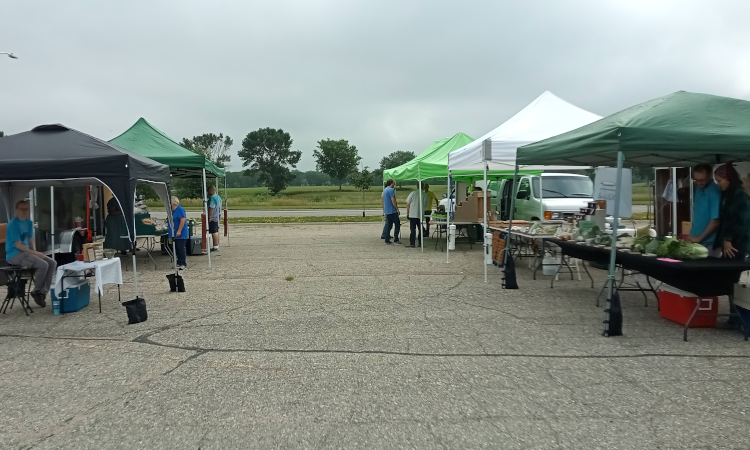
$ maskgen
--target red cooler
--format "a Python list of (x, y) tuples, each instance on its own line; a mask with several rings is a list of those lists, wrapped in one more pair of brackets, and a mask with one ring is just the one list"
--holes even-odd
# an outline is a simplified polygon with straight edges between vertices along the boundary
[(698, 297), (691, 293), (686, 292), (664, 284), (659, 288), (660, 313), (663, 318), (677, 323), (681, 325), (685, 325), (695, 309), (697, 303), (700, 302), (700, 306), (695, 316), (690, 324), (690, 328), (698, 328), (715, 327), (717, 319), (716, 315), (718, 312), (718, 297)]

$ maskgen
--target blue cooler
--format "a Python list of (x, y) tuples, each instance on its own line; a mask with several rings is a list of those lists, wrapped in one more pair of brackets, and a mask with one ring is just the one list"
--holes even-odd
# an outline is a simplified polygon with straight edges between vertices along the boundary
[(87, 279), (77, 280), (72, 278), (65, 280), (65, 294), (62, 299), (57, 297), (54, 288), (50, 291), (53, 303), (53, 308), (55, 302), (60, 301), (62, 314), (75, 312), (89, 305), (90, 299), (90, 286)]

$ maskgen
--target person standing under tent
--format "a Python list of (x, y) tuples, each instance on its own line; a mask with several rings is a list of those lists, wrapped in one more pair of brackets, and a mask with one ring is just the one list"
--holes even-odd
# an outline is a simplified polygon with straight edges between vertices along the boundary
[(33, 236), (33, 222), (29, 219), (30, 211), (29, 202), (23, 200), (16, 203), (15, 207), (17, 216), (7, 223), (5, 248), (7, 262), (12, 265), (33, 268), (34, 270), (35, 290), (30, 293), (37, 306), (46, 307), (46, 298), (56, 274), (57, 266), (56, 261), (40, 252), (36, 251)]
[(430, 222), (432, 210), (432, 205), (434, 201), (436, 209), (439, 205), (439, 202), (436, 196), (433, 192), (429, 190), (429, 184), (425, 183), (423, 184), (425, 192), (428, 196), (428, 202), (424, 206), (425, 209), (424, 214), (425, 223), (424, 232), (425, 236), (429, 237), (430, 231)]
[[(385, 199), (384, 201), (385, 190), (388, 186), (387, 182), (385, 183), (384, 184), (384, 189), (381, 195), (381, 201), (383, 208), (383, 212), (384, 216), (386, 216), (385, 207)], [(387, 219), (384, 223), (384, 225), (383, 230), (381, 234), (381, 239), (385, 240), (388, 235), (386, 232), (387, 222), (388, 224)]]
[[(383, 234), (385, 237), (385, 244), (403, 244), (400, 240), (400, 226), (399, 211), (395, 195), (395, 191), (393, 187), (395, 183), (393, 179), (389, 179), (386, 184), (383, 195), (384, 205), (384, 211), (386, 218), (386, 224)], [(394, 240), (392, 243), (390, 234), (391, 228), (394, 228)]]
[(412, 248), (416, 247), (415, 242), (415, 233), (418, 229), (418, 243), (420, 247), (422, 243), (422, 233), (421, 218), (420, 216), (423, 211), (424, 205), (426, 205), (429, 199), (425, 188), (422, 192), (418, 189), (413, 191), (408, 195), (406, 200), (407, 206), (407, 214), (410, 224), (410, 242), (408, 247)]
[(730, 162), (719, 167), (714, 174), (716, 182), (722, 192), (720, 211), (720, 221), (714, 247), (722, 250), (722, 257), (747, 261), (750, 254), (750, 197), (744, 189), (741, 178)]
[(209, 232), (212, 236), (212, 243), (213, 245), (210, 251), (214, 252), (219, 250), (219, 224), (221, 216), (222, 204), (222, 198), (218, 195), (215, 187), (211, 186), (208, 190), (209, 194), (209, 205), (208, 209), (209, 223)]
[(175, 196), (171, 196), (171, 205), (173, 213), (173, 227), (169, 227), (169, 236), (170, 240), (174, 240), (177, 263), (177, 268), (184, 271), (187, 267), (186, 262), (186, 247), (189, 237), (189, 233), (186, 222), (187, 222), (186, 213), (183, 207), (179, 203), (179, 199)]
[(716, 232), (720, 224), (719, 217), (722, 191), (713, 180), (713, 168), (708, 164), (698, 164), (693, 169), (693, 182), (695, 188), (693, 192), (693, 208), (694, 212), (692, 225), (688, 240), (694, 243), (699, 243), (708, 248), (710, 256), (721, 257), (721, 250), (714, 248), (716, 237)]

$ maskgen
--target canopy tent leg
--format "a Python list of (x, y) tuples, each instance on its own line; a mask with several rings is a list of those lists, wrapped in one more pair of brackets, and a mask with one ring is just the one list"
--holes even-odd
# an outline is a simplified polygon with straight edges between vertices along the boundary
[(447, 185), (449, 202), (449, 206), (446, 219), (446, 230), (445, 228), (446, 236), (446, 263), (450, 262), (449, 258), (450, 244), (450, 224), (453, 208), (452, 176), (450, 169), (448, 172), (448, 181)]
[(51, 258), (54, 259), (55, 251), (55, 226), (54, 193), (54, 186), (50, 186), (50, 202), (51, 206), (50, 211), (50, 216), (51, 230), (50, 232), (51, 236)]
[[(203, 193), (204, 212), (206, 219), (206, 225), (207, 227), (210, 220), (208, 216), (208, 204), (207, 195), (206, 174), (205, 167), (202, 171)], [(207, 232), (206, 235), (206, 241), (208, 260), (208, 265), (211, 269), (211, 249), (212, 245), (211, 238), (211, 234)]]
[(504, 279), (503, 288), (508, 289), (518, 289), (514, 264), (512, 257), (512, 224), (515, 206), (516, 192), (519, 174), (519, 167), (516, 163), (511, 190), (511, 201), (510, 206), (508, 231), (506, 235), (506, 241), (505, 254), (503, 255), (504, 265)]
[[(139, 298), (138, 276), (137, 274), (136, 259), (135, 251), (134, 251), (133, 250), (132, 261), (133, 265), (134, 283), (135, 295), (136, 299)], [(135, 250), (135, 244), (134, 243), (133, 248)]]
[(676, 166), (671, 168), (672, 188), (672, 197), (673, 201), (672, 206), (673, 238), (678, 236), (677, 217), (677, 170)]
[(620, 202), (622, 171), (624, 163), (624, 155), (622, 151), (618, 152), (616, 194), (615, 201), (611, 249), (608, 277), (608, 289), (607, 308), (605, 309), (604, 336), (617, 336), (622, 335), (622, 313), (619, 301), (619, 295), (615, 291), (616, 247), (619, 224)]
[(514, 217), (514, 213), (516, 196), (516, 192), (519, 173), (519, 167), (520, 166), (516, 165), (511, 188), (511, 198), (509, 214), (509, 218), (508, 233), (506, 237), (507, 240), (505, 250), (505, 254), (503, 259), (507, 264), (507, 256), (511, 253), (512, 239), (511, 237), (512, 223)]
[(422, 199), (422, 185), (421, 180), (418, 180), (419, 197), (420, 219), (419, 228), (418, 232), (419, 232), (418, 236), (421, 236), (421, 248), (422, 254), (424, 251), (424, 244), (423, 246), (424, 237), (422, 232), (423, 228), (423, 220), (424, 214), (423, 216), (424, 211)]
[(224, 180), (225, 201), (224, 204), (224, 235), (227, 239), (227, 246), (229, 246), (228, 225), (228, 199), (227, 182), (227, 178), (225, 175)]
[(487, 247), (487, 238), (486, 236), (488, 231), (487, 226), (487, 200), (489, 191), (487, 181), (487, 164), (485, 161), (483, 171), (484, 180), (483, 211), (483, 258), (482, 262), (484, 267), (484, 280), (485, 284), (488, 281), (487, 276), (487, 271), (486, 256), (488, 248)]

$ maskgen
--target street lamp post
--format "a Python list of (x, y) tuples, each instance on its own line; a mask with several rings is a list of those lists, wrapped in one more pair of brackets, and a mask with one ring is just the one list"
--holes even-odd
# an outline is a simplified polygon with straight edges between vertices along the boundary
[(0, 54), (4, 54), (13, 59), (18, 59), (13, 53), (9, 52), (0, 52)]

